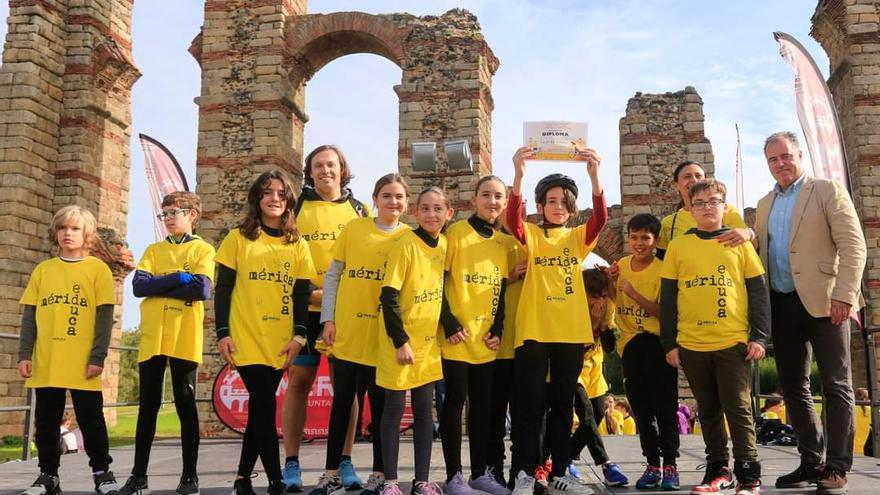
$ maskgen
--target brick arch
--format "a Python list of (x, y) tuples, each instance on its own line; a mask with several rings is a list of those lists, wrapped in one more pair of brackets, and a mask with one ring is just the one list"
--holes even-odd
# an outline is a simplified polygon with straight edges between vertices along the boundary
[(358, 53), (369, 53), (384, 57), (402, 68), (406, 57), (404, 42), (408, 29), (393, 22), (385, 16), (374, 15), (357, 12), (343, 12), (330, 14), (314, 14), (298, 16), (287, 22), (286, 41), (293, 69), (290, 73), (291, 82), (295, 85), (307, 81), (320, 69), (334, 60), (343, 56)]

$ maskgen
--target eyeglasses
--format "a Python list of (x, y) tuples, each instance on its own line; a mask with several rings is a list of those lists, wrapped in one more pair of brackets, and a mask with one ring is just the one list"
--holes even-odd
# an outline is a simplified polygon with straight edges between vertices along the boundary
[(166, 211), (156, 215), (156, 218), (161, 221), (167, 218), (173, 218), (179, 215), (188, 213), (191, 210), (187, 208), (188, 209), (174, 209)]
[(722, 200), (716, 199), (712, 199), (707, 201), (696, 201), (691, 204), (694, 209), (708, 209), (717, 207), (726, 203)]

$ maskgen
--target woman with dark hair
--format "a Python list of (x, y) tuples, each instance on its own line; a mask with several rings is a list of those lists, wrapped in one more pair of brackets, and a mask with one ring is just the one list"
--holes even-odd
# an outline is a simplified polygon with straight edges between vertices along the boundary
[[(323, 295), (324, 277), (332, 261), (331, 249), (346, 225), (352, 219), (370, 216), (370, 210), (366, 205), (354, 199), (347, 186), (352, 178), (350, 168), (341, 150), (334, 145), (321, 145), (308, 154), (304, 161), (304, 187), (295, 210), (296, 222), (308, 245), (316, 270), (303, 289), (308, 295), (307, 342), (288, 372), (288, 387), (282, 407), (282, 424), (286, 457), (284, 469), (284, 481), (289, 491), (300, 492), (303, 486), (298, 455), (307, 416), (308, 395), (316, 378), (321, 355), (315, 344), (322, 332), (320, 315)], [(363, 483), (356, 473), (351, 461), (351, 455), (359, 409), (356, 400), (353, 404), (338, 474), (346, 489), (362, 488)], [(331, 357), (331, 380), (333, 376), (333, 361)]]
[[(660, 235), (657, 244), (656, 256), (662, 260), (669, 242), (674, 238), (684, 234), (696, 226), (696, 222), (691, 212), (691, 206), (688, 194), (688, 190), (693, 184), (706, 178), (706, 174), (699, 162), (687, 160), (678, 164), (673, 173), (674, 186), (680, 197), (676, 211), (662, 219)], [(744, 242), (752, 242), (755, 238), (755, 232), (747, 226), (734, 205), (726, 204), (722, 222), (723, 226), (729, 228), (728, 232), (718, 237), (717, 240), (727, 246), (733, 247)]]
[(248, 420), (243, 440), (238, 470), (233, 489), (235, 495), (253, 495), (251, 475), (259, 455), (269, 481), (269, 495), (285, 493), (278, 453), (278, 439), (275, 427), (276, 393), (283, 372), (306, 344), (307, 294), (298, 288), (305, 287), (315, 271), (307, 244), (300, 236), (293, 213), (296, 202), (289, 176), (279, 169), (262, 173), (248, 192), (248, 211), (240, 227), (229, 232), (220, 245), (215, 258), (217, 269), (217, 282), (215, 294), (215, 320), (219, 353), (228, 364), (236, 368), (249, 394)]

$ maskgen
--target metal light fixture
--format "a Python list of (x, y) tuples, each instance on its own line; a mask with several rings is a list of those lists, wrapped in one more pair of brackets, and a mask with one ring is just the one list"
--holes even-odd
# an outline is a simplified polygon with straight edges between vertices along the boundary
[(436, 143), (430, 142), (424, 142), (422, 143), (412, 143), (411, 147), (412, 149), (412, 169), (416, 172), (433, 172), (437, 170), (436, 155)]
[(470, 152), (468, 140), (465, 139), (461, 140), (448, 141), (444, 142), (444, 146), (447, 157), (447, 166), (449, 170), (461, 170), (472, 171), (472, 157)]

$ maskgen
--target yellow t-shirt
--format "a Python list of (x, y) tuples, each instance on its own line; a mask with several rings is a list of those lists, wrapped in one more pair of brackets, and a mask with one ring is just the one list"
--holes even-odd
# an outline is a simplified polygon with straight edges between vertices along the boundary
[(854, 409), (854, 425), (855, 429), (854, 442), (854, 453), (861, 455), (864, 455), (864, 447), (870, 432), (871, 422), (871, 409), (867, 406), (856, 406)]
[[(156, 296), (144, 298), (140, 305), (141, 322), (139, 327), (140, 337), (138, 362), (143, 362), (159, 354), (198, 363), (202, 363), (203, 342), (204, 300), (188, 301), (167, 297)], [(172, 244), (166, 240), (148, 246), (136, 269), (157, 276), (162, 276), (180, 272), (187, 272), (193, 275), (203, 275), (213, 280), (215, 268), (214, 262), (215, 250), (211, 245), (199, 238), (180, 244)]]
[(747, 343), (749, 334), (749, 310), (745, 279), (764, 275), (764, 270), (752, 243), (744, 243), (732, 248), (725, 247), (715, 239), (700, 239), (694, 232), (673, 239), (665, 256), (661, 274), (662, 278), (678, 281), (678, 344), (688, 350), (705, 352), (725, 349), (740, 343)]
[(582, 369), (577, 381), (586, 391), (588, 398), (593, 398), (601, 396), (607, 393), (609, 387), (603, 373), (604, 352), (601, 346), (597, 343), (584, 353), (584, 357)]
[[(504, 329), (499, 347), (496, 355), (496, 359), (514, 359), (516, 336), (516, 316), (523, 285), (523, 278), (508, 284), (505, 293), (505, 310)], [(508, 266), (511, 269), (519, 263), (525, 260), (527, 255), (524, 247), (515, 239), (511, 237), (511, 241), (508, 250)]]
[(620, 287), (620, 281), (627, 280), (640, 295), (650, 301), (659, 301), (662, 263), (657, 257), (645, 268), (639, 271), (632, 271), (632, 256), (627, 256), (619, 260), (620, 274), (618, 280), (616, 303), (617, 307), (616, 318), (620, 334), (617, 346), (618, 354), (623, 355), (627, 343), (639, 333), (648, 333), (659, 335), (659, 322), (658, 315), (649, 314), (641, 305), (622, 291)]
[[(690, 211), (681, 208), (674, 213), (668, 215), (661, 220), (661, 229), (657, 244), (658, 249), (667, 249), (670, 240), (684, 234), (691, 229), (697, 227), (697, 223)], [(747, 228), (747, 226), (742, 218), (733, 205), (727, 204), (722, 220), (722, 225), (732, 228)]]
[(376, 227), (374, 218), (358, 218), (351, 221), (342, 232), (332, 249), (332, 258), (344, 262), (345, 266), (338, 286), (334, 316), (336, 331), (335, 341), (327, 350), (337, 358), (369, 366), (376, 367), (376, 344), (379, 333), (379, 299), (387, 255), (399, 237), (411, 229), (403, 224), (393, 232), (386, 232)]
[(34, 268), (19, 304), (36, 306), (37, 337), (32, 356), (32, 376), (26, 380), (25, 386), (32, 388), (50, 387), (94, 391), (100, 391), (102, 387), (101, 375), (88, 379), (86, 376), (89, 356), (93, 346), (95, 336), (96, 310), (97, 306), (117, 303), (111, 270), (104, 262), (90, 256), (78, 262), (67, 262), (57, 257), (42, 262)]
[[(349, 200), (340, 201), (304, 200), (296, 218), (297, 226), (303, 238), (307, 241), (316, 272), (311, 278), (312, 284), (319, 288), (323, 287), (324, 276), (332, 260), (331, 248), (348, 222), (359, 217)], [(309, 305), (309, 311), (320, 312), (320, 305)], [(365, 206), (369, 217), (369, 209)]]
[(469, 335), (465, 341), (457, 344), (450, 344), (441, 338), (441, 352), (444, 359), (480, 364), (494, 360), (497, 353), (485, 345), (484, 339), (494, 321), (499, 301), (502, 280), (509, 275), (508, 252), (514, 239), (508, 235), (494, 230), (491, 238), (484, 238), (477, 233), (466, 219), (449, 226), (445, 234), (447, 242), (446, 268), (447, 272), (445, 289), (451, 312)]
[(636, 435), (636, 424), (634, 418), (631, 416), (626, 416), (623, 421), (622, 426), (622, 431), (624, 435)]
[(233, 229), (223, 240), (216, 254), (215, 262), (236, 271), (235, 285), (233, 289), (229, 320), (229, 330), (236, 349), (232, 356), (236, 366), (259, 364), (281, 369), (286, 357), (278, 355), (293, 335), (293, 289), (296, 279), (309, 279), (314, 277), (315, 271), (306, 241), (301, 238), (296, 243), (287, 243), (283, 237), (272, 237), (262, 232), (257, 239), (252, 241), (243, 236), (239, 229)]
[(399, 298), (403, 327), (407, 334), (414, 357), (414, 365), (401, 365), (397, 362), (396, 349), (386, 331), (381, 311), (379, 316), (380, 324), (378, 338), (376, 384), (388, 390), (409, 390), (442, 379), (442, 372), (438, 334), (443, 291), (444, 270), (447, 246), (446, 239), (441, 235), (435, 248), (430, 247), (412, 231), (406, 231), (396, 242), (389, 253), (384, 280), (382, 286), (394, 288), (400, 291)]
[(581, 271), (581, 264), (596, 242), (589, 246), (585, 244), (586, 224), (571, 229), (562, 227), (546, 229), (530, 223), (525, 223), (526, 249), (528, 253), (528, 264), (517, 314), (517, 333), (515, 346), (519, 347), (527, 340), (549, 343), (580, 343), (587, 344), (593, 342), (590, 319)]

